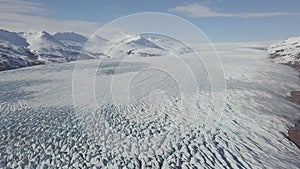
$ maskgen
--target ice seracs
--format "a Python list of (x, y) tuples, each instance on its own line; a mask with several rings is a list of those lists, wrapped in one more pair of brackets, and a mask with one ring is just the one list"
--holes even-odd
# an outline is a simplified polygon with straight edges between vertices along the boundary
[[(209, 89), (205, 90), (206, 83), (202, 82), (209, 80), (205, 69), (195, 69), (203, 72), (195, 76), (201, 83), (202, 92), (196, 93), (187, 90), (192, 88), (193, 77), (189, 70), (184, 68), (179, 60), (172, 56), (149, 57), (141, 57), (129, 56), (125, 62), (121, 59), (106, 59), (100, 65), (93, 60), (81, 60), (76, 63), (82, 64), (78, 67), (78, 72), (82, 72), (84, 76), (78, 76), (79, 90), (72, 90), (72, 83), (74, 72), (74, 64), (67, 63), (27, 68), (21, 70), (7, 71), (0, 71), (0, 168), (202, 168), (206, 169), (217, 168), (237, 169), (246, 168), (282, 168), (297, 169), (300, 164), (300, 150), (292, 143), (285, 136), (293, 119), (299, 117), (299, 109), (285, 98), (287, 91), (300, 86), (297, 74), (288, 67), (272, 63), (267, 58), (266, 52), (262, 50), (253, 50), (252, 46), (259, 47), (266, 47), (255, 44), (237, 44), (215, 44), (223, 62), (227, 84), (225, 105), (223, 115), (214, 119), (220, 120), (214, 131), (206, 129), (205, 125), (207, 114), (214, 115), (210, 105), (211, 99)], [(164, 91), (179, 91), (174, 80), (177, 78), (184, 95), (185, 104), (179, 104), (174, 98), (175, 94), (167, 92), (161, 93), (157, 89)], [(121, 96), (129, 88), (129, 97), (135, 102), (123, 103), (123, 96), (121, 102), (111, 101), (111, 90), (115, 98)], [(191, 65), (199, 61), (189, 53), (177, 56)], [(83, 108), (94, 100), (94, 94), (97, 99), (98, 109), (92, 110)], [(213, 56), (213, 51), (208, 48), (200, 48), (205, 57)], [(96, 85), (96, 90), (86, 90), (85, 86), (92, 81)], [(78, 100), (78, 111), (74, 111), (73, 100), (77, 92)], [(162, 67), (161, 71), (145, 71), (152, 67)], [(96, 68), (100, 68), (97, 74), (88, 74)], [(136, 97), (139, 91), (144, 91), (145, 95)], [(249, 50), (236, 50), (244, 48), (250, 46)], [(163, 72), (167, 72), (174, 76), (168, 76)], [(88, 100), (92, 94), (92, 100)], [(196, 63), (195, 67), (201, 66)]]

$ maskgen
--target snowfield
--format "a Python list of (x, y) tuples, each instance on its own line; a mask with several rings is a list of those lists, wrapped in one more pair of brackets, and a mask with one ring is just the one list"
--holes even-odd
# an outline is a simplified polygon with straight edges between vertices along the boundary
[[(95, 59), (58, 64), (42, 65), (0, 72), (0, 168), (118, 168), (254, 168), (276, 168), (297, 169), (300, 165), (300, 149), (287, 139), (288, 128), (293, 125), (293, 121), (300, 118), (299, 107), (286, 99), (288, 92), (300, 89), (300, 83), (296, 71), (289, 67), (272, 63), (263, 49), (267, 47), (269, 43), (221, 43), (215, 45), (223, 63), (227, 90), (222, 91), (222, 80), (211, 86), (210, 76), (206, 68), (213, 65), (199, 65), (199, 60), (181, 47), (176, 56), (159, 49), (138, 36), (140, 44), (153, 47), (151, 51), (159, 54), (152, 57), (140, 57), (139, 50), (135, 50), (132, 55), (101, 60)], [(217, 102), (224, 102), (224, 108), (222, 112), (211, 106), (212, 93), (216, 95)], [(202, 58), (213, 55), (211, 50), (201, 47)], [(114, 52), (125, 54), (120, 49), (132, 47), (133, 41), (117, 48)], [(201, 44), (191, 44), (195, 47)]]

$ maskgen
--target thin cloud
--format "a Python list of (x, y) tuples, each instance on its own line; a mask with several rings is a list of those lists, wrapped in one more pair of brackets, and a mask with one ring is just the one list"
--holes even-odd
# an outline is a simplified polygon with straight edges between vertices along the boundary
[(37, 16), (25, 15), (14, 13), (1, 13), (0, 11), (0, 22), (1, 28), (13, 31), (21, 32), (26, 31), (40, 31), (44, 30), (51, 33), (58, 32), (75, 32), (87, 35), (89, 35), (96, 31), (100, 26), (100, 24), (92, 22), (81, 21), (77, 20), (55, 20)]
[(279, 12), (257, 13), (225, 13), (217, 12), (213, 11), (207, 6), (196, 4), (188, 4), (190, 5), (186, 5), (178, 6), (174, 8), (168, 10), (168, 12), (176, 13), (181, 14), (187, 17), (194, 18), (213, 17), (229, 17), (244, 18), (248, 18), (267, 17), (281, 16), (294, 15), (300, 15), (300, 13)]
[(46, 31), (51, 33), (56, 32), (63, 32), (68, 31), (77, 32), (82, 34), (89, 35), (96, 31), (100, 27), (99, 23), (90, 22), (77, 20), (59, 20), (51, 19), (40, 16), (46, 13), (44, 12), (49, 12), (44, 8), (42, 4), (39, 3), (27, 2), (23, 0), (0, 0), (0, 23), (1, 27), (0, 28), (18, 32), (29, 31)]
[(42, 5), (43, 4), (37, 3), (29, 2), (21, 0), (0, 0), (0, 11), (3, 12), (23, 13), (34, 13), (46, 11), (45, 7), (44, 9)]

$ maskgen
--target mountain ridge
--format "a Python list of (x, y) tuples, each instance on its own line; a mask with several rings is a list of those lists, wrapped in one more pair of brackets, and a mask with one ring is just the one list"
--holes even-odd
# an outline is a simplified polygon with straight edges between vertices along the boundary
[(34, 32), (11, 32), (0, 28), (0, 71), (13, 69), (30, 66), (51, 63), (61, 63), (75, 60), (82, 54), (88, 58), (93, 58), (95, 57), (87, 52), (83, 54), (81, 51), (82, 46), (88, 38), (72, 32), (50, 34), (46, 31)]
[(61, 63), (83, 59), (112, 58), (135, 57), (147, 57), (162, 56), (167, 54), (171, 51), (176, 51), (174, 52), (180, 54), (183, 52), (190, 52), (182, 43), (173, 39), (167, 38), (160, 35), (149, 34), (132, 34), (121, 32), (111, 39), (106, 39), (96, 34), (89, 37), (73, 32), (58, 32), (51, 34), (45, 31), (15, 32), (11, 32), (0, 28), (0, 71), (19, 68), (29, 66), (53, 63)]

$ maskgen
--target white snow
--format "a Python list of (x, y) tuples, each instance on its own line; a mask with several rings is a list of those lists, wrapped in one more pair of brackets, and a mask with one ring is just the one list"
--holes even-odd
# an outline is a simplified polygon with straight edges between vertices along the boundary
[[(60, 63), (82, 59), (109, 58), (123, 58), (128, 56), (141, 57), (145, 57), (162, 56), (166, 55), (171, 51), (176, 54), (181, 53), (181, 54), (191, 52), (187, 47), (173, 40), (169, 40), (165, 37), (152, 34), (130, 34), (123, 32), (115, 34), (108, 40), (96, 34), (91, 36), (89, 38), (73, 32), (65, 32), (63, 33), (59, 32), (52, 34), (50, 34), (44, 31), (34, 32), (36, 31), (16, 33), (4, 30), (0, 30), (0, 42), (1, 52), (6, 54), (0, 58), (0, 70), (4, 70), (42, 64), (56, 63)], [(106, 55), (106, 53), (110, 53), (110, 55)], [(27, 55), (31, 55), (30, 59)]]
[(300, 37), (292, 37), (288, 39), (278, 43), (270, 45), (270, 46), (267, 51), (271, 56), (274, 61), (274, 62), (284, 64), (299, 65), (300, 63)]
[[(226, 83), (227, 83), (225, 106), (222, 116), (211, 107), (211, 94), (209, 77), (204, 66), (189, 52), (179, 54), (175, 51), (159, 57), (136, 57), (124, 56), (101, 60), (96, 59), (52, 65), (44, 65), (0, 72), (0, 167), (16, 167), (93, 168), (99, 167), (110, 168), (124, 167), (131, 168), (266, 168), (298, 168), (300, 164), (300, 150), (286, 138), (287, 131), (293, 120), (300, 117), (298, 107), (286, 100), (286, 93), (292, 90), (299, 90), (300, 86), (296, 71), (291, 68), (270, 62), (264, 49), (269, 43), (223, 43), (215, 45), (224, 65)], [(199, 52), (204, 59), (215, 54), (204, 44), (191, 44)], [(130, 43), (120, 44), (116, 51), (127, 51), (137, 39), (132, 39)], [(216, 94), (225, 94), (217, 87), (223, 84), (216, 84)], [(147, 40), (157, 44), (158, 39), (148, 37)], [(206, 123), (209, 114), (212, 120)], [(213, 63), (205, 66), (213, 68)], [(94, 84), (95, 90), (89, 85)], [(198, 72), (193, 76), (191, 72)], [(151, 50), (157, 52), (163, 50)], [(91, 106), (95, 103), (97, 107)]]
[(60, 33), (56, 33), (52, 35), (44, 31), (38, 32), (23, 32), (19, 33), (11, 32), (4, 30), (0, 30), (0, 48), (1, 52), (0, 65), (0, 70), (5, 70), (23, 67), (42, 64), (49, 63), (58, 63), (77, 60), (80, 54), (80, 59), (87, 59), (98, 58), (87, 51), (80, 51), (87, 40), (87, 38), (81, 35), (74, 33), (70, 32)]

